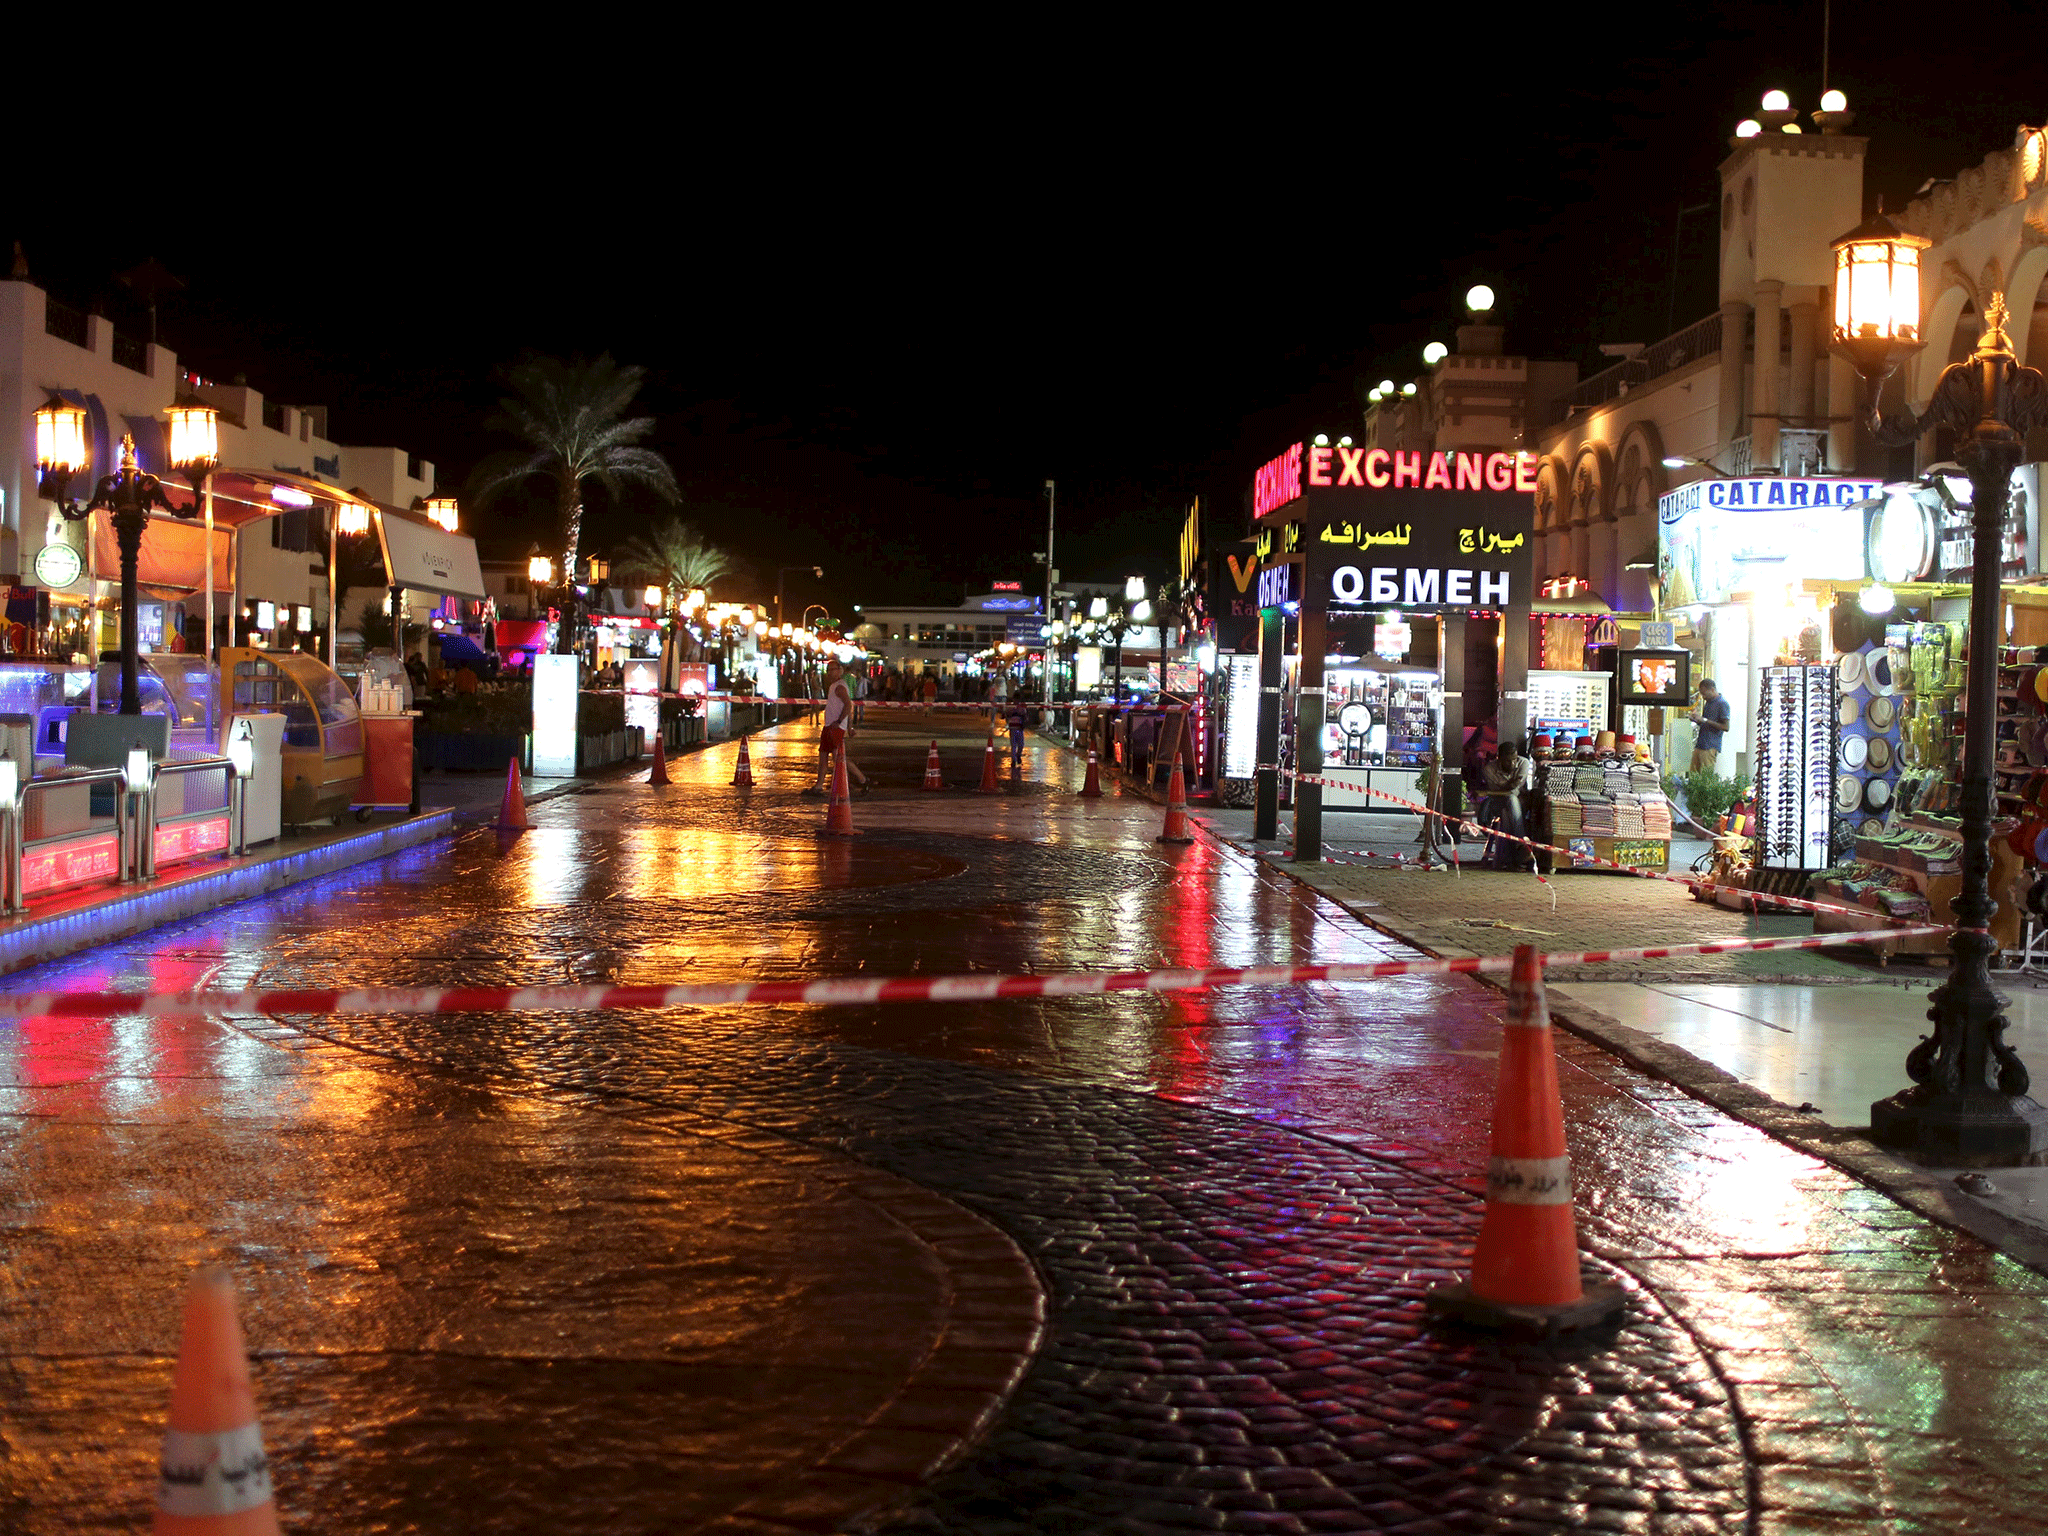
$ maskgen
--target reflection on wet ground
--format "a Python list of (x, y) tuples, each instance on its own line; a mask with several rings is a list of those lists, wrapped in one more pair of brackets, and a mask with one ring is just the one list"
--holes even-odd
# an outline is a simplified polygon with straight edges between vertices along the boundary
[[(478, 1530), (538, 1529), (547, 1500), (569, 1499), (577, 1528), (676, 1529), (755, 1492), (765, 1445), (794, 1462), (904, 1380), (942, 1302), (915, 1242), (794, 1174), (593, 1107), (739, 1123), (925, 1184), (991, 1217), (1040, 1264), (1055, 1303), (1046, 1350), (989, 1440), (923, 1496), (920, 1520), (959, 1529), (1082, 1529), (1131, 1512), (1169, 1529), (1264, 1514), (1264, 1529), (1375, 1529), (1449, 1512), (1459, 1528), (1737, 1530), (1765, 1510), (1764, 1528), (2026, 1529), (2048, 1489), (2035, 1459), (1991, 1456), (2048, 1408), (2043, 1281), (1578, 1041), (1559, 1040), (1585, 1229), (1596, 1254), (1646, 1288), (1621, 1338), (1541, 1363), (1421, 1329), (1414, 1297), (1470, 1240), (1493, 1092), (1499, 994), (1464, 980), (1411, 979), (1358, 986), (859, 1009), (164, 1025), (29, 1021), (0, 1037), (0, 1209), (9, 1228), (7, 1352), (18, 1388), (3, 1487), (18, 1509), (66, 1507), (81, 1530), (133, 1515), (83, 1487), (147, 1463), (146, 1432), (109, 1437), (100, 1419), (151, 1423), (179, 1261), (225, 1247), (249, 1281), (276, 1441), (341, 1529), (462, 1508)], [(973, 727), (907, 722), (855, 738), (879, 792), (855, 802), (856, 840), (820, 844), (821, 804), (796, 798), (815, 748), (791, 731), (755, 741), (756, 791), (732, 791), (729, 748), (683, 759), (669, 791), (623, 782), (535, 807), (535, 831), (505, 846), (481, 834), (24, 977), (129, 986), (696, 980), (1380, 959), (1404, 951), (1281, 875), (1209, 842), (1162, 849), (1157, 806), (1127, 796), (1079, 802), (1076, 763), (1034, 743), (1027, 786), (992, 797), (915, 790), (934, 734), (958, 783), (980, 765)], [(432, 1470), (491, 1441), (519, 1441), (537, 1468), (518, 1488)], [(107, 1450), (66, 1481), (59, 1447), (94, 1424)], [(600, 1467), (604, 1498), (579, 1504), (567, 1490)]]

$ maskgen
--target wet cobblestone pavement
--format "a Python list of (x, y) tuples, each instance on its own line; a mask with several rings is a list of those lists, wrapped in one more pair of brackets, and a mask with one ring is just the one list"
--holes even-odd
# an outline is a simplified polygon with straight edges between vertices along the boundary
[[(0, 1191), (10, 1384), (0, 1518), (26, 1530), (132, 1527), (140, 1501), (92, 1489), (145, 1466), (167, 1328), (144, 1306), (176, 1285), (123, 1279), (225, 1247), (247, 1279), (268, 1421), (293, 1529), (879, 1529), (985, 1531), (2022, 1531), (2048, 1529), (2041, 1412), (2048, 1404), (2048, 1281), (1568, 1036), (1558, 1042), (1589, 1265), (1633, 1289), (1623, 1326), (1570, 1344), (1508, 1345), (1422, 1322), (1420, 1290), (1457, 1270), (1475, 1231), (1501, 999), (1476, 983), (1415, 979), (1358, 987), (823, 1010), (84, 1025), (27, 1020), (0, 1053)], [(1404, 951), (1305, 889), (1214, 843), (1158, 849), (1158, 808), (1133, 798), (1072, 801), (1073, 761), (1034, 745), (1029, 789), (996, 797), (914, 790), (933, 727), (913, 720), (856, 738), (881, 792), (855, 800), (859, 839), (820, 844), (805, 741), (756, 740), (753, 796), (729, 790), (729, 749), (684, 759), (670, 792), (619, 781), (535, 808), (536, 831), (506, 845), (480, 833), (30, 976), (137, 985), (633, 981), (1374, 959)], [(981, 738), (939, 727), (954, 783), (978, 776)], [(984, 1436), (961, 1440), (1023, 1368)]]

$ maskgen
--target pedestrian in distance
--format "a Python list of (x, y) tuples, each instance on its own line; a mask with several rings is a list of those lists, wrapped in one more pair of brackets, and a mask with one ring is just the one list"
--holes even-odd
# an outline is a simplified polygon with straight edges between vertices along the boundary
[(1731, 705), (1721, 696), (1714, 679), (1702, 679), (1699, 685), (1699, 701), (1688, 716), (1698, 727), (1689, 771), (1696, 772), (1703, 770), (1718, 772), (1718, 758), (1731, 717)]
[(857, 727), (864, 724), (865, 703), (869, 693), (870, 683), (867, 672), (865, 668), (849, 677), (849, 682), (853, 700), (851, 724)]
[(1013, 778), (1021, 775), (1021, 761), (1026, 731), (1031, 713), (1030, 708), (1020, 695), (1011, 699), (1005, 710), (1005, 715), (1009, 736), (1011, 759), (1011, 774)]
[(926, 671), (921, 689), (925, 707), (927, 713), (931, 712), (935, 705), (939, 690), (938, 680), (934, 673)]
[[(835, 660), (828, 665), (825, 677), (825, 701), (821, 720), (818, 780), (815, 785), (801, 792), (807, 795), (824, 795), (829, 788), (834, 758), (846, 746), (852, 733), (852, 694), (844, 676), (842, 664)], [(868, 778), (852, 760), (849, 753), (846, 759), (848, 773), (863, 792), (870, 788)]]

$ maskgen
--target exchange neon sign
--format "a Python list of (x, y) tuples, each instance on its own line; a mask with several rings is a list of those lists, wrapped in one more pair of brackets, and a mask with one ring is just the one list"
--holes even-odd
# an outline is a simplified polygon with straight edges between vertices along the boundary
[(1302, 495), (1303, 444), (1298, 442), (1257, 470), (1254, 478), (1253, 497), (1255, 517), (1263, 516)]
[(1335, 446), (1309, 449), (1307, 483), (1312, 487), (1330, 486), (1385, 487), (1471, 491), (1512, 491), (1533, 493), (1538, 487), (1538, 462), (1531, 456), (1497, 452), (1489, 454), (1433, 452), (1425, 462), (1421, 451), (1405, 452)]

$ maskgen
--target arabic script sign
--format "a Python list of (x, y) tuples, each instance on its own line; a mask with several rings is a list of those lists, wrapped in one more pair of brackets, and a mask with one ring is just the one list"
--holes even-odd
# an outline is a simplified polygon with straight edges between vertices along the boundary
[(1341, 490), (1309, 491), (1303, 505), (1313, 516), (1304, 526), (1309, 590), (1321, 589), (1330, 614), (1392, 608), (1491, 610), (1525, 606), (1533, 595), (1533, 499), (1514, 491)]

